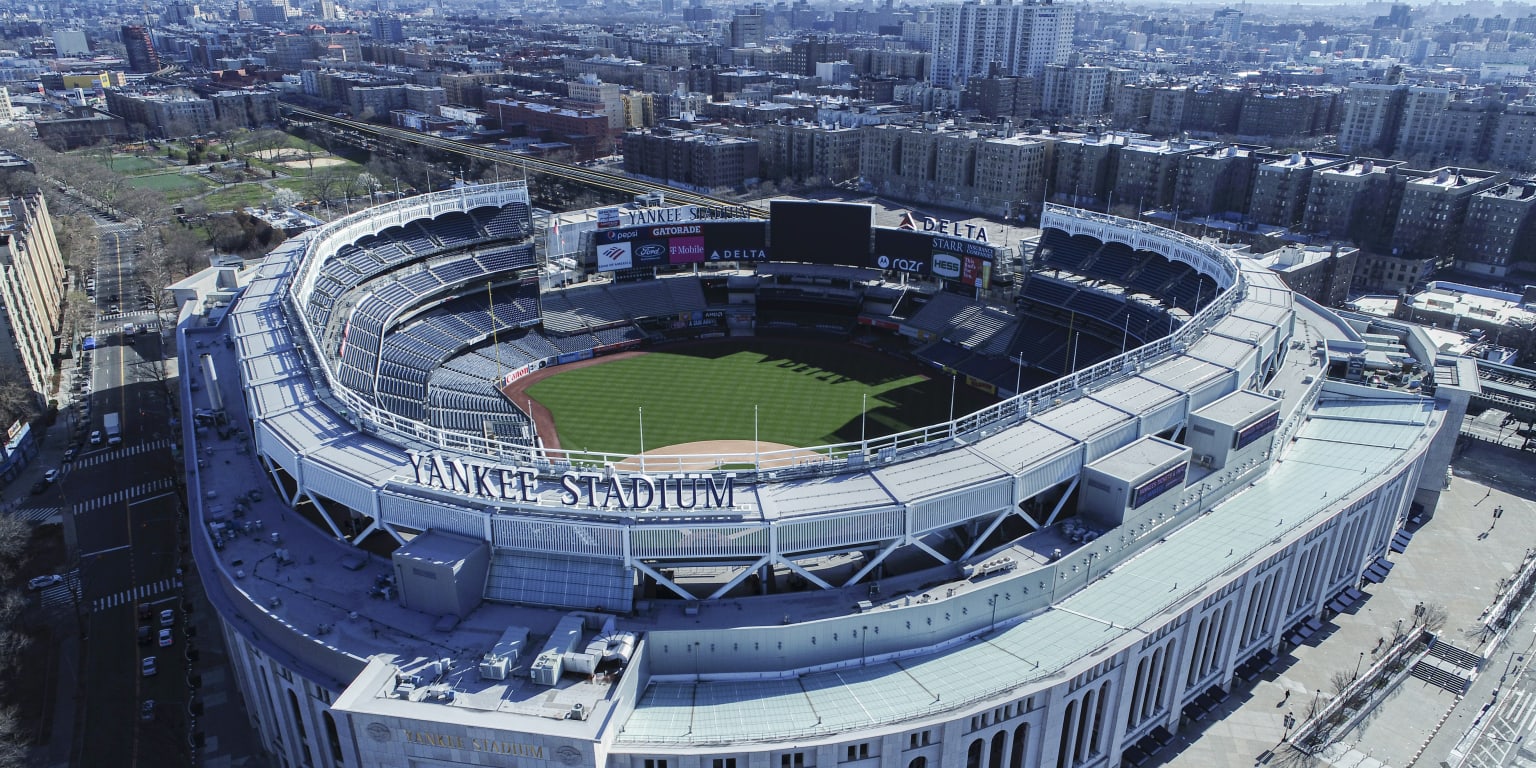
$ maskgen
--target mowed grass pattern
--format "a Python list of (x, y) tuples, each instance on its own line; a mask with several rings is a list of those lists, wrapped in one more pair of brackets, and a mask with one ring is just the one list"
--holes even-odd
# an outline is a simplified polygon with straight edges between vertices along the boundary
[[(564, 450), (636, 453), (640, 451), (640, 408), (643, 412), (646, 449), (697, 441), (753, 438), (755, 405), (761, 441), (796, 446), (813, 446), (859, 439), (862, 402), (868, 394), (867, 434), (870, 438), (947, 420), (951, 386), (950, 376), (862, 347), (755, 339), (749, 342), (722, 342), (679, 348), (562, 372), (529, 387), (528, 394), (551, 411)], [(957, 416), (996, 401), (993, 397), (967, 387), (962, 381), (955, 389)]]

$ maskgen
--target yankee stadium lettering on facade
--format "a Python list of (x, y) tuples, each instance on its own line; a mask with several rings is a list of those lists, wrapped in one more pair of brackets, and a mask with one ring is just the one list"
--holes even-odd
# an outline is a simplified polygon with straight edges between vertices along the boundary
[[(690, 474), (647, 475), (636, 473), (603, 473), (568, 471), (558, 479), (559, 503), (570, 508), (578, 506), (631, 511), (655, 511), (700, 509), (726, 509), (734, 506), (735, 473), (716, 475)], [(430, 488), (477, 497), (526, 504), (540, 504), (540, 485), (537, 470), (527, 467), (512, 467), (474, 462), (437, 453), (407, 451), (412, 465), (415, 483)]]
[(645, 208), (622, 211), (625, 226), (638, 226), (652, 224), (678, 223), (701, 220), (724, 219), (745, 219), (750, 217), (750, 211), (744, 207), (681, 206), (662, 208)]

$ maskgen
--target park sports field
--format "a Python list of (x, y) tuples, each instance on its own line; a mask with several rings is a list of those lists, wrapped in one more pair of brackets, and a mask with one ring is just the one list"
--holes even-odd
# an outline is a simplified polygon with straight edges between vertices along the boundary
[[(545, 369), (545, 377), (529, 386), (525, 393), (552, 415), (559, 446), (568, 451), (640, 453), (640, 408), (644, 415), (645, 449), (650, 451), (677, 444), (716, 440), (753, 440), (755, 405), (760, 441), (799, 447), (859, 440), (861, 407), (867, 394), (867, 436), (874, 437), (948, 420), (952, 379), (941, 372), (867, 348), (818, 342), (753, 339), (686, 344), (605, 361), (601, 357), (584, 366)], [(995, 402), (995, 398), (966, 386), (962, 380), (955, 389), (954, 413), (958, 416)]]

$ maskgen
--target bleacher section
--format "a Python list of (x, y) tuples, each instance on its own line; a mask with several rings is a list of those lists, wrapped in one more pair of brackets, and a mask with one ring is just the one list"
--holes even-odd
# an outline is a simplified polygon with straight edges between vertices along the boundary
[(589, 285), (544, 293), (544, 327), (553, 335), (589, 335), (604, 329), (626, 326), (645, 318), (672, 315), (702, 310), (707, 306), (700, 281), (691, 276), (626, 283)]
[(531, 212), (526, 203), (514, 202), (499, 208), (483, 207), (469, 212), (489, 238), (498, 239), (514, 239), (528, 236), (532, 233)]
[(1068, 329), (1049, 323), (1022, 323), (1008, 346), (1008, 356), (1022, 361), (1027, 366), (1043, 370), (1059, 376), (1067, 367), (1067, 347), (1070, 337)]
[(451, 284), (488, 274), (493, 275), (537, 266), (533, 242), (505, 243), (507, 239), (525, 237), (530, 232), (528, 207), (521, 202), (500, 208), (482, 208), (474, 212), (474, 216), (453, 212), (434, 220), (424, 219), (361, 238), (356, 243), (342, 246), (320, 271), (315, 288), (304, 311), (315, 327), (329, 329), (335, 306), (348, 291), (409, 264), (473, 247), (477, 250), (473, 260), (457, 261), (451, 271), (438, 271), (440, 282)]
[(387, 335), (382, 344), (377, 385), (379, 404), (404, 417), (421, 420), (427, 417), (427, 384), (432, 372), (445, 360), (465, 347), (483, 340), (495, 333), (535, 324), (539, 321), (537, 285), (532, 283), (496, 288), (488, 298), (479, 294), (463, 296), (413, 320), (411, 324)]
[(1171, 261), (1162, 255), (1146, 251), (1137, 251), (1120, 242), (1101, 243), (1089, 236), (1069, 236), (1060, 230), (1050, 229), (1043, 232), (1036, 261), (1043, 266), (1124, 287), (1129, 290), (1166, 300), (1172, 305), (1193, 313), (1217, 295), (1216, 282), (1183, 263)]

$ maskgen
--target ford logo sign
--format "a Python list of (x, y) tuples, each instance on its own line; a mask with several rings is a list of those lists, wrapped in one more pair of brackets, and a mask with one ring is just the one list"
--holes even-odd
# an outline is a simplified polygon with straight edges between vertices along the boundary
[(934, 253), (931, 262), (933, 274), (948, 278), (960, 278), (962, 265), (959, 258), (949, 254), (939, 253)]
[(652, 243), (640, 246), (634, 252), (636, 257), (643, 260), (665, 259), (668, 253), (667, 247), (662, 245)]

